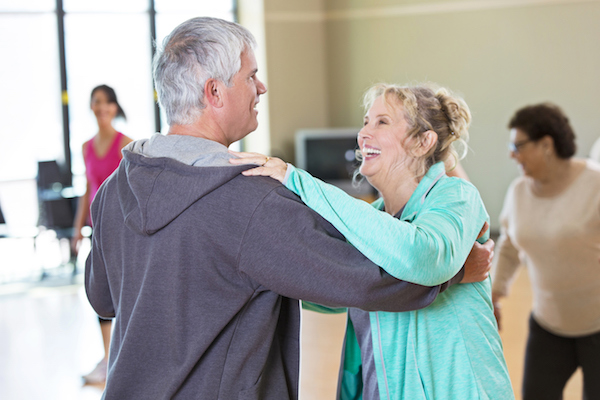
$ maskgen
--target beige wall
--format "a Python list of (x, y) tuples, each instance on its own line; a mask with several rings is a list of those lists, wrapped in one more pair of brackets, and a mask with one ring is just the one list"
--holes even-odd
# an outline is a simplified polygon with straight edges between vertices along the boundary
[(480, 0), (476, 1), (326, 0), (301, 1), (265, 0), (265, 25), (269, 82), (269, 101), (272, 153), (292, 160), (294, 131), (299, 128), (357, 126), (361, 124), (360, 96), (369, 85), (378, 81), (406, 83), (430, 80), (462, 93), (474, 116), (471, 132), (470, 151), (463, 165), (480, 190), (492, 219), (492, 228), (498, 229), (498, 218), (507, 186), (518, 173), (514, 163), (508, 159), (506, 123), (515, 109), (526, 104), (549, 100), (562, 106), (570, 118), (578, 136), (579, 156), (586, 156), (592, 143), (600, 134), (599, 90), (600, 82), (600, 0)]
[(271, 154), (282, 157), (288, 160), (293, 160), (293, 148), (294, 132), (299, 128), (321, 127), (328, 126), (328, 86), (326, 78), (325, 34), (321, 0), (303, 1), (265, 0), (265, 25), (268, 69), (271, 148)]

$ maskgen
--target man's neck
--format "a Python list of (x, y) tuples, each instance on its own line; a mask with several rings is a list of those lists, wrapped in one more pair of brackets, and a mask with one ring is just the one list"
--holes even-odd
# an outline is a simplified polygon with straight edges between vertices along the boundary
[(168, 135), (184, 135), (197, 137), (217, 142), (227, 147), (231, 144), (227, 140), (225, 134), (221, 128), (211, 120), (204, 120), (201, 118), (194, 123), (189, 125), (171, 125), (167, 134)]

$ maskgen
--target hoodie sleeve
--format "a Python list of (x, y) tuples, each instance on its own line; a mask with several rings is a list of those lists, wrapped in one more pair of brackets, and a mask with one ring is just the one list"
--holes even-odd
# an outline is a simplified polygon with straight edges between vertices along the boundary
[[(85, 288), (88, 299), (93, 308), (100, 317), (107, 318), (115, 318), (115, 312), (107, 276), (104, 260), (101, 254), (102, 245), (100, 241), (99, 235), (91, 235), (92, 244), (90, 252), (86, 260), (85, 275)], [(103, 192), (99, 192), (92, 203), (91, 210), (91, 214), (93, 225), (96, 229), (100, 229), (101, 220), (97, 217), (103, 196)]]
[(239, 272), (248, 276), (260, 285), (282, 295), (332, 307), (354, 307), (369, 311), (406, 311), (424, 308), (434, 301), (438, 293), (450, 284), (457, 283), (462, 277), (460, 273), (451, 282), (441, 286), (428, 287), (413, 284), (395, 279), (369, 260), (351, 245), (345, 239), (331, 224), (300, 202), (297, 197), (282, 186), (268, 194), (256, 208), (245, 233), (239, 256)]
[[(451, 279), (462, 267), (480, 230), (487, 218), (487, 214), (475, 188), (461, 180), (448, 180), (440, 181), (427, 197), (425, 203), (409, 224), (373, 207), (364, 201), (351, 197), (340, 189), (317, 179), (306, 172), (289, 165), (289, 175), (285, 186), (300, 196), (305, 203), (334, 225), (347, 239), (353, 245), (366, 256), (396, 278), (423, 285), (436, 285)], [(488, 239), (489, 233), (481, 239), (481, 243)]]

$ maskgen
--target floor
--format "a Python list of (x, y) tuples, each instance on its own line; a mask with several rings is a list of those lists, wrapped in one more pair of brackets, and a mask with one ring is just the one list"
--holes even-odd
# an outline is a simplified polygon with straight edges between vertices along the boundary
[[(86, 386), (82, 384), (81, 375), (90, 371), (102, 356), (102, 343), (96, 316), (87, 302), (81, 280), (81, 259), (79, 263), (79, 273), (72, 280), (69, 268), (52, 270), (42, 283), (32, 283), (31, 279), (9, 284), (6, 278), (16, 274), (7, 271), (14, 267), (14, 262), (3, 257), (11, 250), (19, 249), (19, 245), (14, 243), (0, 249), (0, 276), (5, 278), (4, 282), (0, 279), (0, 344), (0, 399), (9, 400), (45, 399), (50, 400), (96, 400), (101, 398), (102, 387)], [(336, 387), (339, 358), (345, 323), (345, 315), (323, 315), (305, 311), (303, 315), (302, 336), (301, 400), (334, 399)], [(508, 366), (518, 400), (521, 380), (522, 361), (531, 296), (527, 274), (522, 272), (517, 280), (511, 296), (503, 305), (506, 317), (504, 329), (501, 333)], [(571, 380), (565, 392), (565, 400), (581, 400), (581, 374), (577, 373)], [(22, 251), (27, 251), (31, 244), (22, 244)], [(33, 273), (40, 274), (39, 268)]]

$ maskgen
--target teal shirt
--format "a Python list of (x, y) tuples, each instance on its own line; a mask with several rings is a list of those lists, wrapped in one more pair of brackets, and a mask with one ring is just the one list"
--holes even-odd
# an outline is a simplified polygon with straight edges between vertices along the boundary
[[(514, 399), (491, 302), (491, 287), (489, 278), (482, 282), (455, 285), (439, 295), (432, 305), (422, 310), (400, 313), (370, 312), (374, 356), (381, 399), (454, 399), (458, 400), (479, 399)], [(382, 199), (370, 204), (349, 196), (341, 190), (316, 179), (306, 172), (290, 166), (286, 186), (300, 196), (304, 202), (330, 222), (360, 251), (390, 274), (402, 280), (429, 286), (438, 285), (450, 279), (461, 269), (483, 225), (489, 218), (479, 194), (473, 185), (461, 179), (446, 177), (443, 163), (438, 163), (430, 168), (407, 203), (399, 220), (384, 212)], [(347, 330), (345, 361), (343, 365), (341, 399), (360, 399), (360, 353), (356, 348), (353, 328), (350, 323)], [(487, 233), (481, 240), (488, 240)]]

